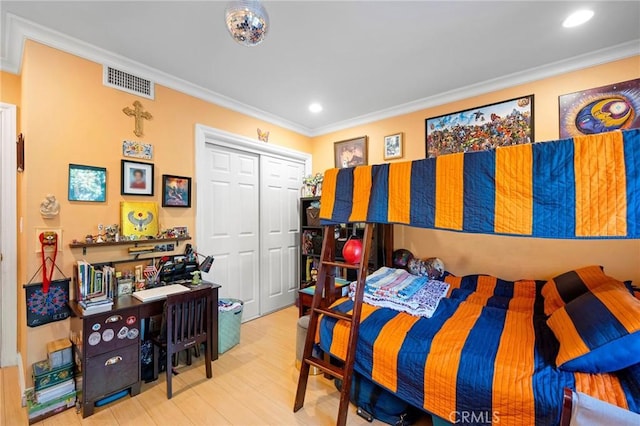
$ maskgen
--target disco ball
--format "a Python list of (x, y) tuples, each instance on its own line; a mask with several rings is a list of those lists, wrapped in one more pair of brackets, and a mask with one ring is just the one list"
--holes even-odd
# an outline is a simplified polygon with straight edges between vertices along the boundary
[(264, 40), (269, 28), (269, 18), (266, 10), (260, 2), (256, 0), (240, 0), (231, 2), (226, 6), (225, 15), (226, 24), (230, 34), (235, 41), (245, 46), (255, 46), (259, 44)]

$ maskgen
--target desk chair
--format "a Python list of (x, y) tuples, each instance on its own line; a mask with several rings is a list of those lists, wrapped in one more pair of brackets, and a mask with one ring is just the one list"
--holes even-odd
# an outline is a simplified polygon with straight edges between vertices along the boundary
[(172, 361), (173, 355), (185, 350), (200, 346), (201, 343), (205, 343), (205, 363), (207, 379), (212, 377), (211, 333), (212, 329), (211, 313), (212, 305), (212, 288), (206, 288), (168, 296), (165, 307), (166, 328), (164, 327), (160, 334), (152, 339), (154, 344), (154, 374), (157, 376), (160, 348), (166, 348), (166, 366), (167, 398), (172, 399)]

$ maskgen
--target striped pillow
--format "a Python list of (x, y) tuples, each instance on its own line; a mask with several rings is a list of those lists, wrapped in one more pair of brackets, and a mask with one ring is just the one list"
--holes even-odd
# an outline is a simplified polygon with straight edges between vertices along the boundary
[(605, 275), (601, 266), (589, 266), (561, 274), (550, 280), (544, 285), (541, 291), (544, 298), (544, 311), (547, 316), (553, 314), (553, 312), (583, 294), (612, 279)]
[(606, 283), (602, 284), (593, 290), (578, 297), (552, 314), (547, 323), (561, 344), (556, 359), (557, 366), (564, 370), (591, 373), (613, 372), (640, 362), (640, 301), (631, 295), (624, 285), (616, 280), (611, 279)]

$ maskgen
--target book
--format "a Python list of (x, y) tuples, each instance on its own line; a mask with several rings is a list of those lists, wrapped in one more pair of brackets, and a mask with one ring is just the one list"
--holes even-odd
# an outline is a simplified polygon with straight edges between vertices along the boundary
[(69, 380), (62, 382), (51, 387), (36, 391), (35, 394), (35, 401), (39, 404), (44, 404), (71, 392), (75, 391), (75, 383), (72, 377)]
[(65, 409), (75, 406), (76, 398), (76, 391), (72, 391), (72, 392), (65, 394), (46, 403), (38, 403), (32, 399), (27, 398), (28, 416), (31, 423), (38, 421), (57, 413)]
[(90, 305), (86, 307), (81, 307), (84, 315), (90, 315), (109, 311), (112, 309), (113, 305), (113, 301), (107, 301), (109, 302), (105, 303)]

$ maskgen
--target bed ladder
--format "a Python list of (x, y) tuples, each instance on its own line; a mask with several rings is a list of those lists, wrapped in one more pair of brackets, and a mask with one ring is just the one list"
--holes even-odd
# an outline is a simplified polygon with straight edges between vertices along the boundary
[[(328, 375), (342, 380), (337, 425), (345, 426), (349, 407), (349, 400), (361, 312), (362, 303), (369, 260), (374, 224), (365, 223), (362, 254), (358, 264), (352, 264), (336, 261), (335, 231), (333, 226), (324, 226), (324, 233), (317, 282), (310, 313), (310, 318), (299, 376), (296, 396), (294, 406), (294, 413), (303, 407), (309, 374), (311, 365), (316, 367)], [(321, 315), (351, 322), (346, 358), (342, 368), (331, 364), (327, 355), (322, 359), (313, 356), (312, 352), (319, 321)], [(329, 309), (335, 298), (335, 267), (357, 270), (357, 285), (352, 313), (348, 314)]]

